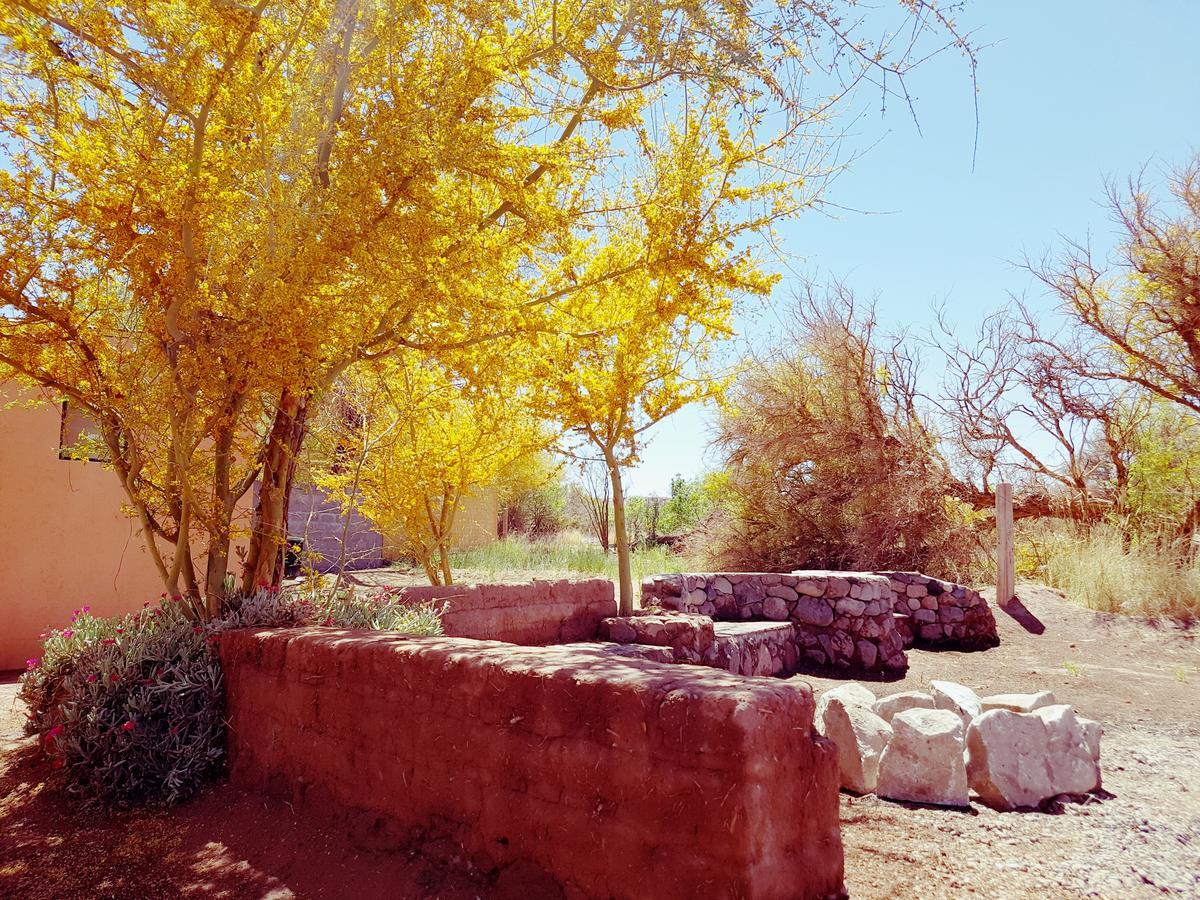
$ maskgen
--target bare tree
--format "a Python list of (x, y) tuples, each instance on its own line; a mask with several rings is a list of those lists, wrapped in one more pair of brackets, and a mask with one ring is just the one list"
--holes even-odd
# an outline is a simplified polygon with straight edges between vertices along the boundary
[(606, 554), (611, 549), (610, 534), (610, 517), (612, 508), (611, 485), (607, 470), (602, 463), (594, 460), (581, 460), (579, 465), (580, 481), (572, 484), (572, 490), (585, 512), (589, 528)]
[(1048, 337), (1033, 313), (1021, 303), (987, 317), (969, 343), (960, 340), (944, 316), (939, 316), (939, 334), (935, 343), (946, 359), (941, 395), (933, 400), (944, 416), (953, 445), (972, 465), (962, 467), (959, 496), (982, 508), (993, 503), (992, 487), (996, 481), (1009, 481), (1017, 487), (1014, 515), (1019, 518), (1055, 514), (1091, 521), (1124, 506), (1135, 433), (1148, 411), (1143, 395), (1122, 383), (1086, 377), (1079, 372), (1079, 361), (1086, 351), (1062, 332)]
[(1108, 206), (1121, 235), (1115, 256), (1106, 263), (1097, 262), (1086, 244), (1070, 243), (1060, 255), (1027, 266), (1056, 296), (1069, 325), (1065, 335), (1043, 338), (1039, 341), (1048, 353), (1062, 353), (1074, 372), (1089, 379), (1116, 382), (1181, 405), (1200, 414), (1200, 159), (1199, 155), (1188, 164), (1175, 170), (1168, 179), (1168, 202), (1154, 199), (1144, 185), (1144, 171), (1130, 180), (1124, 190), (1110, 183), (1107, 188)]
[(953, 477), (919, 405), (918, 363), (902, 336), (880, 335), (872, 306), (860, 304), (846, 287), (836, 284), (825, 290), (809, 286), (797, 300), (784, 344), (774, 352), (753, 362), (739, 379), (719, 421), (717, 446), (724, 450), (731, 512), (715, 525), (708, 542), (722, 565), (770, 570), (808, 567), (842, 569), (918, 568), (951, 576), (970, 566), (974, 551), (945, 499), (956, 491)]

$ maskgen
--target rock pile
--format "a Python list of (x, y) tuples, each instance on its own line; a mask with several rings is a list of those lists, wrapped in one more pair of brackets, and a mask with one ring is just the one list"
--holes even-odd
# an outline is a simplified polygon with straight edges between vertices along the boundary
[(1085, 794), (1100, 787), (1100, 724), (1076, 715), (1071, 706), (1057, 703), (1052, 693), (1002, 694), (980, 698), (972, 689), (952, 682), (932, 681), (929, 692), (908, 691), (877, 698), (864, 686), (852, 682), (824, 692), (816, 708), (815, 727), (837, 746), (842, 788), (861, 794), (874, 793), (883, 798), (954, 807), (968, 807), (970, 792), (991, 807), (1006, 810), (1035, 807), (1054, 796)]

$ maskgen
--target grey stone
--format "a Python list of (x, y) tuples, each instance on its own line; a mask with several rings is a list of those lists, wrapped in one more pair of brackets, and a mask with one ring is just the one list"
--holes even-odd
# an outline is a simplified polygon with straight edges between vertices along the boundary
[(832, 624), (834, 617), (833, 611), (828, 604), (819, 598), (804, 596), (798, 598), (793, 615), (795, 619), (806, 624), (823, 627)]

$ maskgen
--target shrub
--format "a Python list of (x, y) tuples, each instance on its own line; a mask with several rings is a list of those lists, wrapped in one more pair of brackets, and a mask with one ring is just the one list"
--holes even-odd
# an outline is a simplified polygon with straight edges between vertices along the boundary
[(37, 736), (55, 768), (62, 771), (68, 791), (117, 809), (138, 805), (169, 805), (185, 799), (218, 774), (224, 766), (223, 678), (216, 646), (220, 632), (231, 628), (253, 626), (288, 626), (308, 623), (432, 634), (441, 632), (440, 621), (432, 607), (408, 604), (381, 594), (361, 598), (347, 591), (335, 595), (264, 591), (242, 600), (222, 618), (204, 624), (192, 620), (182, 603), (164, 600), (159, 607), (115, 618), (94, 617), (86, 607), (76, 612), (69, 626), (46, 634), (41, 659), (30, 660), (19, 691), (29, 710), (26, 731)]
[(699, 539), (715, 569), (746, 571), (914, 569), (957, 579), (972, 571), (982, 550), (973, 509), (953, 499), (958, 486), (918, 407), (916, 363), (877, 337), (872, 310), (858, 312), (850, 295), (837, 291), (827, 299), (809, 296), (798, 301), (784, 344), (771, 356), (746, 364), (720, 414), (716, 444), (725, 454), (724, 497)]

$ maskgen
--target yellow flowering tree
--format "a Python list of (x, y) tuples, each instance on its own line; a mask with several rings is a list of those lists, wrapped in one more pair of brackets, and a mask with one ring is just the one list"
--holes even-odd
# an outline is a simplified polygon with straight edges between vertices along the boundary
[(495, 483), (516, 462), (548, 446), (547, 434), (520, 401), (520, 388), (504, 382), (481, 386), (467, 384), (435, 360), (404, 354), (362, 369), (338, 384), (336, 443), (324, 469), (313, 480), (346, 507), (356, 507), (384, 536), (395, 540), (422, 566), (432, 585), (453, 583), (449, 553), (458, 516), (465, 498)]
[[(290, 488), (314, 403), (354, 366), (402, 351), (444, 350), (507, 336), (577, 330), (563, 308), (574, 295), (646, 270), (644, 284), (663, 282), (659, 252), (679, 249), (651, 234), (652, 253), (608, 252), (581, 263), (609, 227), (611, 220), (652, 204), (657, 188), (635, 164), (690, 122), (696, 96), (710, 97), (710, 119), (747, 157), (770, 161), (776, 178), (796, 184), (813, 170), (812, 131), (856, 84), (904, 74), (918, 37), (934, 32), (959, 41), (935, 0), (897, 0), (914, 27), (873, 44), (859, 38), (870, 22), (841, 20), (842, 1), (752, 6), (709, 0), (679, 4), (650, 0), (246, 0), (13, 0), (0, 7), (0, 372), (46, 388), (94, 416), (167, 591), (189, 597), (200, 614), (214, 614), (224, 602), (232, 537), (248, 536), (240, 589), (280, 579)], [(235, 511), (257, 481), (253, 521), (237, 522)], [(830, 89), (803, 90), (817, 68), (831, 74)]]

